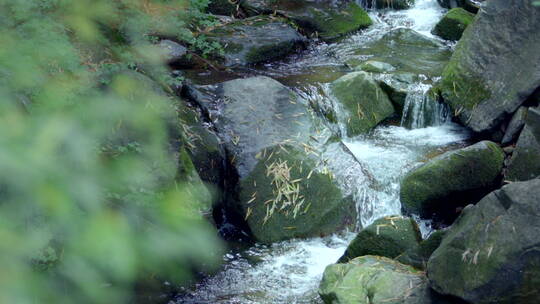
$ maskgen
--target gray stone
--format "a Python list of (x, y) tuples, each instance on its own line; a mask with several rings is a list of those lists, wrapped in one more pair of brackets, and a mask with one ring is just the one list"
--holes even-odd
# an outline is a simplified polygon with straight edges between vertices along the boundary
[(503, 138), (501, 142), (502, 145), (507, 145), (513, 142), (519, 135), (521, 131), (525, 124), (525, 121), (527, 116), (528, 108), (522, 106), (514, 113), (507, 127)]
[(530, 108), (528, 112), (525, 126), (521, 132), (506, 172), (505, 179), (511, 181), (523, 181), (540, 176), (540, 107), (535, 108)]
[(164, 55), (165, 60), (170, 64), (179, 63), (185, 63), (187, 60), (185, 56), (187, 55), (187, 48), (183, 46), (176, 42), (169, 40), (161, 40), (158, 45), (162, 51)]
[(476, 17), (474, 23), (469, 26), (458, 43), (450, 61), (443, 71), (442, 79), (438, 87), (444, 100), (451, 108), (461, 123), (478, 133), (492, 132), (523, 104), (538, 86), (540, 82), (540, 40), (540, 6), (533, 6), (531, 0), (490, 0), (485, 4)]
[(458, 297), (470, 303), (486, 304), (491, 303), (540, 303), (540, 233), (540, 179), (535, 179), (530, 181), (512, 183), (491, 193), (474, 206), (466, 207), (462, 214), (450, 228), (439, 247), (429, 259), (427, 271), (431, 287), (441, 293)]
[(295, 30), (285, 19), (266, 16), (257, 16), (228, 23), (217, 27), (207, 33), (208, 38), (213, 41), (220, 43), (224, 48), (224, 64), (228, 66), (239, 66), (259, 63), (277, 59), (285, 56), (304, 46), (306, 39)]

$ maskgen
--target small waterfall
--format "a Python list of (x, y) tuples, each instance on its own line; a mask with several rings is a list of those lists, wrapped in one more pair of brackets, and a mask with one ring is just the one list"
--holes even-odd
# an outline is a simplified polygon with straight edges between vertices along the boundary
[(406, 97), (401, 120), (401, 126), (413, 129), (422, 128), (432, 126), (438, 126), (450, 121), (449, 112), (447, 106), (439, 102), (432, 97), (429, 92), (430, 86), (423, 84), (417, 84), (407, 95)]

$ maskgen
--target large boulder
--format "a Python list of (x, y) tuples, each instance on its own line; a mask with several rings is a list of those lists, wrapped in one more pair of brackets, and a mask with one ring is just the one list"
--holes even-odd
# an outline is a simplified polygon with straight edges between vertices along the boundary
[(382, 90), (370, 74), (365, 72), (353, 72), (339, 78), (330, 85), (332, 95), (343, 110), (336, 113), (339, 121), (346, 125), (347, 136), (356, 136), (367, 132), (385, 119), (391, 116), (395, 113), (393, 105), (386, 94)]
[(219, 26), (207, 33), (208, 38), (213, 41), (220, 43), (224, 49), (224, 63), (228, 66), (236, 66), (254, 64), (277, 59), (292, 53), (299, 48), (303, 47), (306, 39), (301, 35), (290, 25), (284, 19), (267, 16), (258, 16), (227, 23)]
[(360, 0), (360, 2), (364, 7), (372, 9), (374, 8), (377, 9), (397, 9), (395, 10), (407, 9), (413, 6), (415, 2), (415, 0)]
[(439, 246), (443, 238), (446, 234), (446, 230), (437, 230), (431, 234), (428, 238), (424, 240), (417, 246), (412, 247), (408, 249), (403, 253), (398, 256), (395, 260), (401, 263), (412, 266), (418, 269), (423, 270), (427, 268), (427, 264), (429, 259), (432, 254)]
[(413, 268), (384, 257), (370, 256), (363, 256), (352, 260), (345, 264), (333, 264), (326, 267), (319, 288), (319, 293), (325, 304), (417, 304), (440, 303), (435, 301), (430, 290), (424, 273)]
[(540, 37), (540, 6), (533, 6), (531, 0), (489, 0), (479, 12), (474, 23), (469, 26), (458, 43), (450, 61), (444, 70), (438, 88), (444, 100), (451, 108), (462, 124), (467, 126), (477, 133), (491, 132), (508, 118), (534, 91), (540, 83)]
[(434, 214), (436, 218), (453, 220), (457, 208), (475, 202), (494, 188), (497, 184), (502, 171), (505, 154), (497, 144), (489, 141), (483, 141), (468, 147), (448, 152), (433, 159), (414, 170), (405, 176), (401, 183), (400, 197), (404, 209), (411, 213), (419, 214), (423, 217), (430, 217)]
[(432, 255), (428, 263), (428, 276), (432, 288), (441, 293), (455, 296), (465, 300), (469, 303), (485, 304), (490, 303), (540, 303), (540, 248), (540, 179), (513, 183), (491, 193), (474, 206), (467, 207), (457, 221), (452, 225), (440, 246)]
[(394, 258), (410, 248), (416, 247), (421, 240), (421, 235), (418, 227), (414, 219), (398, 216), (393, 217), (387, 217), (379, 219), (359, 232), (355, 238), (348, 246), (344, 254), (338, 261), (338, 263), (345, 263), (357, 257), (367, 255), (376, 255), (390, 258)]
[(359, 46), (354, 52), (355, 57), (347, 62), (350, 66), (355, 66), (363, 62), (357, 58), (369, 57), (372, 60), (384, 62), (392, 65), (400, 72), (408, 72), (416, 74), (422, 74), (431, 77), (439, 77), (452, 54), (450, 48), (437, 40), (426, 36), (411, 29), (405, 28), (398, 28), (387, 33), (379, 39), (376, 39), (371, 42)]
[(338, 3), (333, 1), (319, 1), (299, 0), (295, 1), (283, 0), (243, 0), (240, 5), (249, 13), (257, 15), (263, 13), (267, 14), (272, 13), (276, 13), (286, 17), (294, 22), (308, 34), (315, 34), (325, 41), (333, 41), (347, 34), (366, 28), (372, 24), (370, 17), (360, 6), (353, 2)]
[(505, 179), (511, 181), (525, 181), (540, 176), (540, 107), (528, 109), (525, 127), (522, 130), (511, 158), (505, 174)]
[[(332, 172), (322, 164), (317, 145), (324, 143), (325, 139), (318, 135), (321, 126), (312, 117), (308, 109), (298, 98), (294, 92), (277, 81), (267, 77), (260, 76), (244, 79), (237, 79), (211, 86), (192, 87), (187, 93), (203, 110), (211, 121), (227, 152), (228, 161), (234, 170), (229, 181), (235, 182), (235, 174), (238, 181), (235, 185), (228, 184), (234, 196), (229, 199), (228, 207), (244, 219), (256, 240), (267, 243), (297, 237), (308, 237), (328, 234), (349, 226), (353, 227), (356, 220), (355, 205), (350, 194), (344, 193), (334, 180)], [(340, 150), (335, 153), (346, 153)]]
[(449, 40), (459, 40), (461, 37), (465, 29), (473, 22), (475, 15), (461, 8), (452, 9), (438, 22), (433, 30), (433, 34), (437, 35), (444, 39)]

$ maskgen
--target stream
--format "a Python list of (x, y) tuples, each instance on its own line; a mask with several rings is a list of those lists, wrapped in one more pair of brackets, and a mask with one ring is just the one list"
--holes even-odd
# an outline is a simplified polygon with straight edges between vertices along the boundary
[[(426, 98), (426, 93), (438, 76), (431, 71), (441, 68), (450, 56), (453, 45), (440, 41), (441, 46), (435, 53), (411, 48), (393, 49), (393, 43), (377, 44), (388, 33), (397, 29), (406, 28), (412, 29), (430, 39), (436, 39), (430, 32), (445, 12), (434, 0), (416, 0), (415, 6), (404, 11), (374, 10), (369, 12), (375, 23), (370, 28), (334, 44), (319, 44), (311, 46), (307, 51), (278, 63), (269, 64), (241, 72), (247, 74), (267, 75), (292, 88), (308, 103), (314, 101), (325, 102), (328, 98), (326, 94), (327, 84), (350, 71), (350, 67), (370, 59), (378, 59), (398, 67), (399, 71), (416, 75), (415, 81), (408, 85), (402, 120), (379, 126), (368, 134), (353, 138), (342, 138), (342, 142), (350, 151), (366, 172), (358, 170), (350, 174), (343, 174), (343, 182), (351, 184), (359, 213), (358, 227), (367, 226), (379, 217), (401, 214), (401, 205), (399, 199), (399, 184), (404, 175), (416, 166), (437, 155), (465, 144), (470, 136), (465, 129), (449, 121), (445, 108)], [(265, 303), (323, 303), (316, 292), (325, 267), (337, 261), (355, 235), (353, 230), (322, 238), (284, 241), (270, 246), (256, 245), (246, 250), (231, 252), (224, 256), (225, 265), (219, 273), (206, 279), (178, 299), (174, 303)], [(234, 75), (214, 75), (201, 73), (190, 78), (199, 78), (202, 84), (210, 78), (221, 81), (231, 79)], [(424, 238), (430, 233), (430, 222), (419, 221)], [(373, 181), (369, 186), (362, 182), (367, 173)]]

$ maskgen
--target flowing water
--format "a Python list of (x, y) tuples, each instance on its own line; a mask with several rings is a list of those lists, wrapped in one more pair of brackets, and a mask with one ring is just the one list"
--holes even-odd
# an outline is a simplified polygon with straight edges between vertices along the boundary
[[(354, 193), (359, 213), (359, 227), (364, 226), (383, 216), (401, 214), (401, 205), (399, 199), (399, 184), (404, 175), (414, 167), (428, 159), (464, 143), (469, 135), (465, 130), (449, 122), (444, 108), (428, 97), (427, 92), (433, 80), (430, 75), (420, 75), (419, 80), (409, 85), (401, 125), (379, 126), (369, 134), (354, 138), (343, 138), (339, 144), (329, 146), (325, 152), (330, 159), (334, 148), (347, 148), (362, 167), (349, 167), (350, 160), (333, 159), (332, 169), (338, 173), (337, 180)], [(304, 303), (308, 304), (321, 303), (317, 293), (317, 288), (326, 266), (336, 262), (354, 236), (354, 232), (343, 232), (329, 237), (287, 241), (274, 244), (270, 246), (256, 245), (246, 250), (225, 255), (225, 268), (216, 275), (205, 280), (193, 290), (175, 301), (179, 303)], [(328, 45), (322, 44), (315, 46), (307, 53), (281, 64), (267, 65), (259, 73), (269, 75), (294, 88), (306, 102), (324, 107), (332, 108), (332, 103), (325, 94), (327, 83), (344, 74), (343, 63), (366, 60), (378, 54), (369, 54), (369, 43), (376, 41), (392, 30), (399, 28), (411, 28), (426, 36), (431, 37), (430, 31), (444, 13), (435, 0), (416, 0), (416, 5), (409, 10), (399, 11), (382, 10), (369, 12), (376, 24), (368, 29), (338, 43)], [(423, 235), (429, 234), (429, 223), (420, 222)], [(370, 183), (365, 182), (366, 177), (370, 179)], [(422, 74), (421, 68), (415, 73)]]

